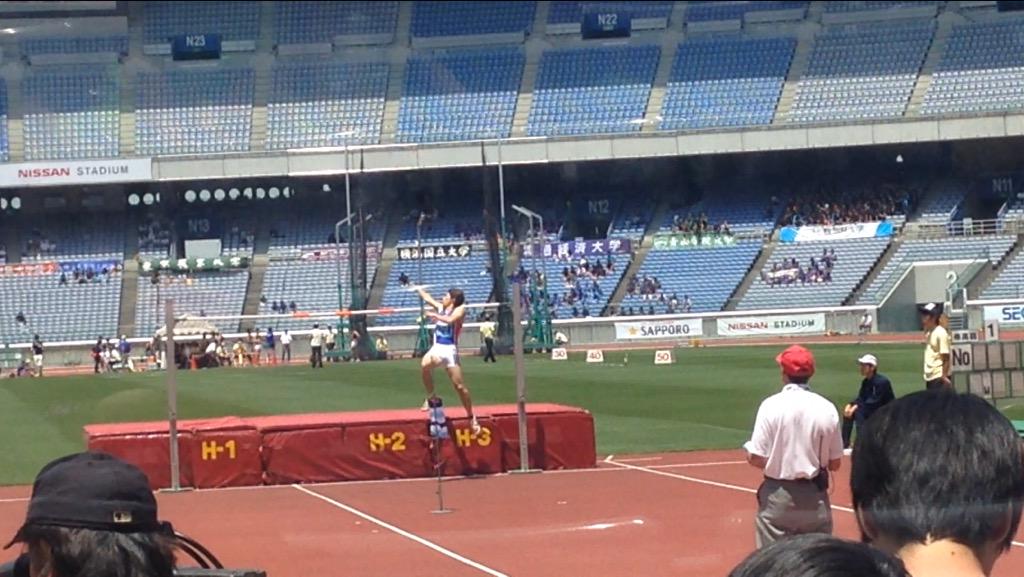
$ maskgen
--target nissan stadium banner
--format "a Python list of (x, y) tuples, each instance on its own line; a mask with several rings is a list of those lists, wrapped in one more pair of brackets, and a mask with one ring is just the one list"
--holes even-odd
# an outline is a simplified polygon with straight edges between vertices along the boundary
[(673, 234), (655, 235), (653, 239), (653, 248), (658, 249), (679, 249), (703, 246), (713, 247), (722, 246), (731, 246), (736, 244), (736, 238), (732, 235), (710, 233), (699, 235), (691, 233)]
[(702, 321), (698, 319), (673, 319), (675, 320), (655, 321), (615, 322), (616, 340), (655, 339), (669, 340), (674, 339), (683, 339), (702, 335)]
[(819, 226), (783, 227), (780, 233), (780, 240), (787, 243), (813, 241), (843, 240), (860, 238), (883, 237), (888, 237), (893, 235), (894, 230), (891, 222), (883, 221), (879, 222), (858, 223), (830, 226)]
[(527, 258), (535, 256), (566, 258), (591, 257), (613, 254), (631, 254), (631, 241), (627, 239), (612, 239), (586, 240), (577, 240), (567, 242), (523, 245), (523, 256)]
[(250, 263), (249, 257), (234, 256), (232, 257), (210, 258), (157, 259), (141, 261), (141, 272), (149, 273), (155, 270), (178, 272), (197, 272), (247, 268)]
[(1024, 324), (1024, 302), (1018, 304), (992, 305), (984, 307), (984, 321), (996, 321), (1001, 325), (1015, 325)]
[(0, 165), (0, 187), (32, 187), (62, 185), (95, 184), (148, 181), (152, 179), (152, 160), (148, 158), (96, 160), (78, 161), (54, 161), (4, 164)]
[(467, 244), (462, 245), (452, 245), (432, 246), (405, 248), (397, 249), (398, 260), (427, 260), (447, 258), (462, 258), (469, 257), (472, 253), (472, 247)]
[(811, 313), (809, 314), (796, 314), (749, 317), (725, 317), (717, 319), (717, 330), (719, 336), (734, 337), (775, 335), (823, 334), (826, 330), (826, 321), (824, 313)]

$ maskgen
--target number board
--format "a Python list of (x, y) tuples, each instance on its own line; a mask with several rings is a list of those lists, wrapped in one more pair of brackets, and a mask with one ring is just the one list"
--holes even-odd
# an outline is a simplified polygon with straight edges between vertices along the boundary
[(631, 12), (620, 10), (598, 10), (584, 13), (581, 28), (583, 39), (615, 38), (629, 37), (631, 33)]
[(173, 60), (188, 60), (219, 59), (221, 55), (221, 39), (219, 34), (188, 34), (174, 37), (171, 41), (171, 48)]
[(969, 372), (973, 370), (973, 347), (969, 344), (957, 344), (952, 346), (951, 354), (952, 368), (953, 372)]

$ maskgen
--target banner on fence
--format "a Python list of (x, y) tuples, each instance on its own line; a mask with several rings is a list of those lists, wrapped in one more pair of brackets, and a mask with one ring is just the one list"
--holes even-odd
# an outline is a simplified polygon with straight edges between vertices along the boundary
[(155, 270), (179, 272), (197, 272), (247, 268), (250, 263), (249, 257), (233, 256), (234, 257), (204, 258), (162, 259), (146, 260), (141, 262), (141, 271), (147, 273)]
[(736, 238), (732, 235), (712, 233), (698, 235), (693, 233), (681, 233), (677, 234), (672, 234), (656, 235), (653, 240), (653, 248), (658, 249), (677, 249), (699, 247), (707, 247), (730, 246), (737, 244)]
[(702, 323), (700, 319), (672, 319), (674, 320), (652, 321), (615, 322), (616, 339), (621, 340), (656, 339), (668, 340), (673, 339), (682, 339), (702, 335)]
[(98, 184), (118, 182), (131, 182), (148, 181), (152, 179), (152, 160), (147, 158), (123, 159), (76, 161), (54, 161), (23, 163), (16, 163), (0, 165), (0, 186), (9, 187), (21, 186), (25, 187), (73, 184)]
[(830, 226), (819, 226), (783, 227), (780, 232), (779, 240), (788, 243), (796, 242), (842, 240), (861, 238), (882, 237), (892, 236), (894, 230), (891, 222), (883, 221), (879, 222), (858, 223)]
[(101, 273), (105, 268), (108, 272), (122, 270), (121, 261), (114, 259), (103, 259), (99, 260), (86, 260), (60, 261), (59, 266), (61, 271), (67, 273), (92, 271), (95, 273)]
[(1024, 303), (1018, 304), (990, 305), (984, 307), (984, 321), (995, 321), (999, 324), (1006, 325), (1015, 325), (1024, 324)]
[(611, 239), (587, 240), (578, 240), (565, 242), (523, 245), (523, 256), (527, 258), (535, 256), (547, 258), (566, 258), (602, 256), (612, 254), (631, 254), (631, 240), (613, 238)]
[(50, 261), (45, 262), (22, 264), (0, 265), (0, 275), (31, 275), (52, 274), (57, 272), (61, 269), (59, 263)]
[(447, 258), (465, 258), (471, 256), (472, 252), (472, 247), (466, 243), (461, 245), (448, 245), (404, 248), (399, 248), (397, 252), (398, 256), (398, 260), (427, 260)]
[[(299, 257), (303, 260), (310, 260), (314, 261), (325, 260), (336, 260), (340, 252), (341, 259), (348, 259), (350, 252), (347, 245), (342, 245), (340, 249), (336, 248), (327, 248), (307, 250), (303, 251)], [(375, 245), (367, 244), (366, 249), (367, 256), (379, 256), (381, 250)]]
[(794, 314), (748, 317), (727, 317), (717, 319), (718, 336), (735, 337), (771, 335), (823, 334), (826, 330), (826, 321), (824, 313), (810, 313), (808, 314)]

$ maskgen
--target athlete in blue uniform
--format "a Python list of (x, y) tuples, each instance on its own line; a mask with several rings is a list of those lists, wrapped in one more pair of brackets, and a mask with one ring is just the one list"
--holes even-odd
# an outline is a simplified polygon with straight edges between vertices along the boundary
[[(449, 290), (439, 302), (422, 289), (418, 288), (419, 295), (427, 304), (436, 310), (427, 313), (428, 317), (435, 321), (434, 344), (424, 356), (421, 363), (422, 377), (428, 400), (434, 396), (433, 369), (443, 365), (470, 419), (472, 431), (477, 434), (481, 429), (474, 414), (469, 390), (465, 387), (458, 352), (458, 340), (465, 316), (464, 295), (462, 290), (455, 288)], [(424, 409), (428, 406), (425, 402)]]

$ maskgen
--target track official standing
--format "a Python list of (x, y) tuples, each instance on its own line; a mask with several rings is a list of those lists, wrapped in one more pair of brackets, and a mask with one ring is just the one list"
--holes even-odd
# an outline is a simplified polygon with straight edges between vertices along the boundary
[(492, 363), (496, 363), (496, 358), (494, 352), (494, 338), (496, 330), (496, 325), (489, 315), (480, 328), (480, 332), (483, 337), (486, 350), (485, 358), (483, 359), (486, 363), (489, 359)]
[(929, 303), (920, 307), (919, 311), (921, 316), (922, 325), (926, 333), (926, 344), (924, 352), (924, 367), (923, 376), (927, 390), (952, 389), (952, 383), (950, 378), (951, 364), (951, 352), (950, 335), (940, 322), (944, 306), (940, 303)]
[(755, 520), (756, 541), (759, 549), (786, 536), (810, 533), (832, 533), (833, 525), (828, 491), (829, 471), (839, 471), (843, 451), (838, 412), (831, 402), (809, 389), (809, 382), (815, 371), (814, 357), (810, 351), (800, 346), (791, 346), (775, 358), (782, 371), (784, 387), (781, 391), (764, 400), (759, 407), (751, 440), (744, 445), (751, 465), (764, 471), (764, 480), (757, 492), (758, 510)]
[(888, 378), (878, 372), (878, 360), (873, 354), (866, 354), (857, 359), (863, 379), (861, 383), (858, 397), (845, 406), (842, 431), (844, 451), (848, 453), (854, 424), (856, 424), (859, 435), (864, 424), (875, 411), (895, 399), (891, 383)]
[(322, 352), (323, 344), (325, 339), (324, 335), (324, 331), (320, 328), (318, 323), (315, 323), (310, 337), (311, 353), (311, 362), (312, 368), (323, 368), (323, 361)]

